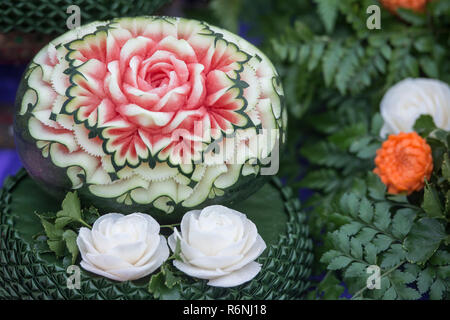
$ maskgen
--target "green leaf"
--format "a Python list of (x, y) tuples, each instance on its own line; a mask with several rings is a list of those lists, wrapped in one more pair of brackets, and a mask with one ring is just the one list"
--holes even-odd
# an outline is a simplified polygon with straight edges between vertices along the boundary
[(336, 244), (338, 249), (339, 249), (346, 254), (349, 254), (350, 252), (350, 244), (349, 237), (345, 232), (341, 232), (341, 230), (340, 230), (333, 232), (333, 237), (335, 240), (335, 246)]
[(365, 180), (357, 177), (353, 179), (353, 180), (351, 192), (356, 194), (359, 197), (363, 197), (365, 196), (367, 192), (367, 188)]
[(450, 215), (450, 190), (448, 190), (445, 196), (445, 208), (447, 216)]
[(429, 216), (433, 218), (444, 218), (443, 212), (442, 211), (439, 197), (435, 188), (427, 182), (426, 183), (424, 190), (424, 199), (422, 205), (422, 207), (427, 214)]
[(65, 247), (65, 242), (61, 239), (50, 239), (46, 241), (50, 249), (51, 250), (55, 253), (57, 257), (61, 257), (64, 255)]
[(298, 61), (299, 59), (299, 64), (301, 64), (305, 63), (308, 59), (310, 55), (311, 51), (311, 47), (308, 45), (303, 45), (302, 47), (301, 45), (299, 52), (299, 56)]
[(356, 154), (358, 158), (365, 159), (370, 159), (375, 158), (376, 154), (376, 151), (380, 148), (381, 144), (379, 142), (375, 142), (373, 143), (372, 143), (363, 148)]
[(338, 13), (339, 0), (314, 0), (315, 3), (316, 1), (318, 8), (317, 6), (318, 13), (328, 33), (330, 33), (333, 31)]
[(347, 150), (356, 138), (361, 136), (365, 134), (367, 129), (363, 123), (358, 123), (353, 125), (343, 128), (337, 132), (329, 136), (328, 140), (333, 143), (342, 150)]
[(419, 275), (417, 279), (417, 286), (420, 293), (423, 294), (427, 292), (430, 288), (433, 281), (434, 276), (434, 272), (429, 268), (424, 269)]
[(435, 280), (435, 282), (431, 285), (430, 290), (430, 299), (433, 300), (442, 300), (443, 296), (443, 294), (446, 290), (446, 286), (444, 282), (440, 279), (439, 278)]
[(427, 56), (426, 56), (419, 58), (419, 64), (421, 68), (427, 76), (434, 78), (438, 78), (439, 76), (439, 70), (438, 65), (435, 60)]
[(175, 252), (174, 252), (172, 257), (176, 260), (181, 261), (183, 261), (180, 255), (181, 253), (181, 242), (180, 238), (177, 238), (176, 243), (176, 245)]
[(62, 216), (55, 219), (55, 227), (59, 229), (64, 229), (65, 226), (74, 221), (73, 218), (69, 217)]
[[(76, 242), (77, 234), (74, 230), (67, 228), (68, 225), (77, 222), (83, 225), (87, 226), (82, 218), (79, 199), (76, 192), (69, 192), (64, 199), (61, 206), (63, 209), (55, 214), (36, 214), (39, 217), (47, 238), (47, 243), (50, 250), (56, 254), (57, 258), (63, 257), (67, 249), (71, 256), (71, 263), (74, 264), (79, 252)], [(67, 254), (63, 260), (63, 264), (70, 262)], [(48, 219), (53, 219), (54, 223), (47, 220)], [(75, 225), (69, 226), (75, 228)]]
[(444, 240), (447, 236), (444, 226), (438, 220), (430, 218), (423, 218), (414, 223), (403, 244), (407, 252), (407, 260), (413, 263), (423, 264), (431, 257), (438, 248), (442, 240)]
[(345, 268), (349, 263), (353, 261), (351, 258), (344, 256), (339, 256), (335, 258), (331, 260), (331, 261), (327, 268), (329, 269), (327, 270), (337, 270)]
[(390, 268), (395, 266), (401, 263), (406, 257), (406, 253), (405, 251), (400, 244), (394, 244), (384, 253), (381, 265), (381, 268), (385, 269), (386, 268)]
[(160, 298), (162, 292), (164, 292), (166, 288), (164, 275), (161, 271), (159, 273), (152, 275), (149, 282), (148, 289), (148, 290), (154, 297), (156, 299)]
[(442, 174), (443, 178), (450, 182), (450, 154), (448, 153), (444, 155), (442, 165), (441, 164)]
[(409, 263), (405, 263), (402, 267), (403, 267), (403, 270), (411, 274), (415, 277), (417, 278), (417, 277), (422, 270), (418, 265)]
[(297, 19), (294, 24), (295, 31), (297, 36), (302, 40), (306, 42), (309, 42), (314, 41), (314, 34), (310, 27), (308, 25)]
[(387, 231), (389, 226), (391, 222), (391, 215), (390, 213), (388, 204), (384, 203), (377, 203), (375, 209), (374, 221), (374, 225), (381, 230), (386, 231)]
[(392, 220), (392, 229), (393, 235), (399, 238), (404, 238), (409, 232), (413, 224), (415, 218), (417, 214), (416, 213), (413, 209), (409, 208), (405, 208), (398, 210), (394, 215), (394, 216)]
[(371, 134), (375, 136), (378, 136), (384, 123), (384, 121), (380, 113), (377, 112), (372, 118), (371, 125)]
[(373, 139), (373, 138), (369, 136), (366, 136), (359, 139), (356, 139), (351, 145), (349, 149), (350, 152), (355, 153), (359, 152), (361, 150), (369, 144)]
[(372, 294), (373, 298), (377, 300), (381, 300), (387, 290), (391, 285), (391, 283), (388, 277), (381, 277), (380, 282), (380, 289), (371, 290), (370, 293)]
[(321, 169), (316, 171), (311, 171), (300, 181), (299, 186), (314, 189), (324, 189), (325, 191), (329, 191), (338, 186), (337, 182), (339, 179), (335, 170), (329, 169)]
[(353, 262), (346, 270), (344, 274), (345, 276), (345, 278), (352, 278), (367, 277), (367, 269), (368, 265), (360, 262)]
[(180, 283), (181, 279), (181, 278), (174, 276), (174, 275), (170, 270), (166, 270), (165, 279), (166, 277), (165, 283), (168, 288), (173, 288), (176, 284)]
[(335, 79), (335, 84), (341, 94), (345, 94), (348, 88), (349, 83), (352, 77), (355, 75), (357, 67), (359, 63), (359, 57), (357, 52), (358, 45), (350, 50), (346, 53), (338, 67)]
[(410, 273), (402, 271), (398, 270), (393, 271), (390, 275), (391, 280), (399, 284), (408, 284), (414, 282), (416, 279), (416, 277)]
[(398, 297), (403, 300), (416, 300), (420, 298), (421, 296), (418, 291), (412, 288), (408, 287), (404, 285), (400, 285), (396, 286), (396, 289)]
[(437, 271), (436, 272), (439, 278), (444, 279), (449, 279), (450, 277), (450, 263), (449, 265), (437, 267)]
[(434, 255), (430, 258), (430, 262), (431, 264), (436, 266), (449, 265), (450, 263), (450, 252), (443, 250), (437, 250)]
[(33, 245), (33, 249), (40, 253), (52, 253), (52, 251), (49, 247), (49, 246), (47, 242), (48, 238), (45, 236), (41, 236), (36, 238), (34, 243)]
[(326, 252), (321, 256), (320, 262), (325, 263), (323, 264), (328, 264), (335, 258), (341, 255), (342, 253), (336, 250), (330, 250)]
[(313, 44), (311, 55), (308, 62), (308, 71), (311, 71), (315, 69), (319, 63), (323, 53), (324, 52), (325, 44), (324, 42), (317, 42)]
[(359, 211), (359, 216), (363, 221), (367, 223), (371, 223), (373, 217), (374, 211), (372, 205), (368, 199), (364, 197), (361, 199)]
[(42, 218), (41, 217), (41, 222), (44, 228), (44, 230), (48, 238), (54, 240), (58, 239), (58, 240), (62, 238), (63, 231), (61, 230), (63, 229), (58, 228), (53, 224), (47, 221), (46, 219)]
[(175, 276), (169, 269), (169, 266), (162, 264), (160, 272), (151, 276), (148, 286), (148, 291), (153, 295), (155, 299), (166, 299), (175, 300), (179, 299), (179, 290), (177, 286), (181, 280), (180, 278)]
[(433, 131), (433, 134), (438, 141), (442, 143), (442, 145), (448, 148), (450, 147), (449, 142), (450, 144), (450, 131), (446, 131), (441, 129), (437, 129)]
[(354, 221), (350, 222), (352, 223), (348, 223), (344, 225), (340, 228), (340, 231), (344, 233), (348, 236), (354, 235), (359, 232), (363, 225), (358, 222)]
[(429, 115), (421, 115), (416, 121), (413, 128), (418, 133), (422, 136), (425, 137), (429, 135), (432, 131), (436, 129), (436, 126), (434, 122), (433, 117)]
[(423, 36), (414, 41), (414, 47), (420, 52), (429, 52), (432, 50), (433, 46), (433, 40), (432, 38), (427, 36)]
[(378, 231), (374, 229), (369, 227), (366, 227), (362, 229), (356, 237), (362, 244), (365, 244), (371, 241), (378, 232)]
[(419, 73), (419, 64), (417, 60), (414, 56), (408, 54), (404, 57), (404, 61), (403, 62), (405, 66), (407, 71), (408, 71), (408, 75), (414, 77), (418, 77)]
[(344, 214), (349, 214), (353, 217), (356, 218), (358, 214), (360, 201), (358, 197), (353, 193), (346, 193), (341, 197), (340, 202), (340, 207)]
[(81, 214), (81, 210), (80, 201), (77, 195), (77, 194), (76, 190), (75, 192), (68, 192), (65, 198), (62, 203), (62, 211), (58, 212), (57, 216), (59, 217), (62, 216), (71, 217), (76, 221), (81, 219), (82, 218)]
[(365, 259), (369, 264), (373, 265), (377, 264), (377, 248), (371, 243), (367, 243), (369, 244), (366, 244), (364, 249), (365, 255)]
[(392, 53), (392, 48), (387, 44), (381, 47), (381, 52), (384, 58), (389, 61), (391, 59)]
[(96, 220), (100, 217), (100, 214), (97, 208), (90, 206), (89, 208), (85, 209), (82, 210), (82, 216), (86, 223), (90, 225), (93, 225)]
[(362, 259), (363, 255), (363, 250), (361, 242), (356, 238), (353, 237), (350, 241), (350, 246), (351, 254), (355, 259), (360, 260)]
[(330, 272), (328, 272), (324, 278), (319, 284), (315, 293), (315, 296), (311, 298), (316, 300), (317, 296), (318, 296), (326, 300), (335, 300), (339, 298), (344, 291), (345, 289), (344, 287), (340, 285), (340, 281), (336, 278), (334, 274)]
[(373, 243), (375, 246), (377, 250), (377, 253), (383, 252), (383, 251), (387, 250), (393, 241), (394, 240), (390, 237), (386, 235), (382, 234), (378, 234), (374, 240), (373, 238)]
[(421, 26), (425, 24), (426, 22), (426, 16), (422, 14), (417, 13), (409, 9), (399, 7), (396, 11), (396, 12), (401, 18), (415, 26)]
[(386, 196), (387, 199), (391, 201), (403, 204), (409, 204), (408, 199), (406, 195), (398, 194), (394, 195), (390, 194)]
[(336, 74), (336, 70), (345, 51), (340, 44), (333, 42), (328, 48), (324, 55), (323, 54), (322, 65), (323, 75), (325, 83), (328, 88), (333, 82), (334, 78)]
[(62, 237), (65, 242), (67, 248), (72, 257), (72, 264), (74, 264), (78, 255), (79, 252), (78, 247), (76, 242), (77, 236), (77, 234), (72, 230), (67, 230), (63, 233)]
[(39, 213), (35, 212), (35, 213), (40, 219), (44, 219), (48, 221), (51, 221), (55, 219), (56, 218), (56, 214), (55, 212), (51, 212)]
[(386, 191), (386, 187), (382, 181), (380, 180), (379, 176), (372, 172), (369, 172), (367, 178), (367, 182), (369, 194), (370, 197), (376, 200), (384, 200), (385, 198)]
[(397, 297), (397, 293), (394, 287), (391, 286), (385, 293), (383, 297), (383, 300), (395, 300)]

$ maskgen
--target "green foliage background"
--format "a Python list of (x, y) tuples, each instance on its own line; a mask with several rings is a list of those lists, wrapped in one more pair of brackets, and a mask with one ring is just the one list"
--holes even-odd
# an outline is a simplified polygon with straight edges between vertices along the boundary
[[(287, 1), (265, 0), (211, 0), (208, 10), (188, 11), (188, 16), (208, 21), (238, 33), (243, 24), (248, 27), (247, 38), (260, 40), (259, 46), (273, 61), (282, 78), (289, 115), (288, 141), (287, 154), (282, 161), (280, 175), (286, 177), (287, 184), (301, 191), (304, 187), (316, 191), (303, 206), (309, 208), (310, 227), (317, 241), (323, 245), (316, 245), (316, 274), (327, 271), (325, 278), (310, 293), (309, 298), (337, 299), (345, 289), (339, 283), (344, 279), (354, 299), (419, 299), (423, 294), (432, 299), (449, 298), (450, 282), (449, 226), (449, 133), (438, 131), (438, 139), (431, 119), (424, 118), (417, 122), (417, 129), (433, 148), (435, 164), (433, 177), (423, 192), (416, 193), (409, 197), (387, 195), (384, 186), (373, 173), (375, 153), (382, 143), (379, 133), (383, 120), (378, 113), (380, 100), (389, 87), (406, 77), (423, 77), (439, 79), (450, 84), (450, 0), (436, 0), (428, 3), (426, 13), (420, 14), (400, 8), (395, 15), (383, 8), (378, 0), (307, 0)], [(367, 266), (375, 264), (381, 266), (382, 281), (381, 290), (366, 290)], [(378, 5), (381, 9), (381, 30), (369, 30), (366, 26), (369, 5)]]
[[(282, 78), (289, 115), (288, 144), (278, 175), (285, 177), (286, 184), (301, 192), (311, 188), (315, 193), (302, 205), (309, 210), (309, 224), (316, 241), (315, 273), (326, 275), (309, 293), (309, 299), (337, 299), (342, 297), (344, 280), (353, 299), (419, 299), (423, 295), (432, 299), (448, 299), (450, 287), (449, 223), (450, 219), (450, 133), (435, 128), (431, 117), (421, 117), (416, 124), (415, 130), (424, 137), (433, 149), (434, 171), (424, 190), (407, 197), (387, 195), (385, 187), (373, 172), (375, 153), (382, 143), (379, 133), (383, 120), (378, 113), (380, 100), (389, 87), (406, 77), (429, 77), (450, 83), (450, 0), (434, 0), (428, 3), (425, 13), (417, 14), (401, 8), (395, 15), (384, 9), (377, 0), (247, 0), (201, 0), (194, 2), (184, 1), (184, 15), (215, 24), (254, 40), (274, 63)], [(53, 33), (65, 28), (66, 13), (59, 11), (60, 16), (47, 14), (54, 3), (67, 4), (72, 1), (21, 1), (1, 1), (0, 29), (5, 32), (13, 30)], [(71, 224), (82, 223), (86, 217), (68, 205), (55, 216), (41, 215), (53, 251), (60, 254), (67, 248), (73, 260), (77, 256)], [(137, 1), (115, 1), (115, 5), (79, 0), (88, 15), (83, 23), (112, 16), (146, 14), (166, 4), (169, 0)], [(367, 7), (377, 4), (381, 9), (381, 30), (370, 30), (366, 27)], [(367, 266), (378, 265), (382, 276), (380, 290), (367, 289)], [(160, 277), (167, 277), (168, 271), (162, 269)], [(29, 25), (37, 19), (42, 22)], [(85, 211), (88, 216), (96, 213)]]

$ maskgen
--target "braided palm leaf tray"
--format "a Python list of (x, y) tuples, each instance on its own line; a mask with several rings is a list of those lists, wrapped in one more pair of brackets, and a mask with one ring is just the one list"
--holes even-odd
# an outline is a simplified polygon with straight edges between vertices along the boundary
[[(42, 233), (42, 226), (34, 212), (58, 211), (60, 203), (49, 196), (34, 183), (23, 169), (15, 176), (8, 178), (0, 192), (0, 299), (154, 299), (153, 295), (148, 292), (149, 276), (137, 281), (118, 282), (94, 275), (81, 269), (81, 289), (67, 289), (67, 278), (71, 275), (66, 272), (66, 266), (52, 254), (40, 252), (35, 239), (36, 234)], [(312, 242), (310, 238), (305, 214), (300, 212), (300, 203), (290, 188), (283, 187), (278, 178), (272, 178), (271, 182), (265, 185), (251, 197), (232, 207), (246, 214), (257, 226), (260, 234), (266, 242), (267, 248), (257, 262), (264, 264), (261, 271), (252, 281), (233, 288), (220, 288), (207, 286), (206, 281), (183, 276), (181, 284), (178, 288), (160, 297), (166, 299), (301, 299), (309, 285), (308, 278), (311, 272), (312, 254)]]

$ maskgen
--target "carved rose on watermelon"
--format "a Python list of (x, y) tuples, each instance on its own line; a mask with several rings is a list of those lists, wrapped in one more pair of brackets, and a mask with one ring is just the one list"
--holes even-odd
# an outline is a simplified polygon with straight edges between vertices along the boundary
[[(65, 169), (73, 189), (86, 189), (89, 194), (101, 198), (112, 198), (127, 206), (136, 204), (153, 206), (165, 212), (172, 212), (176, 206), (194, 207), (209, 199), (224, 195), (230, 187), (239, 185), (240, 177), (259, 176), (264, 161), (284, 138), (283, 129), (286, 119), (282, 101), (282, 92), (276, 72), (264, 54), (244, 40), (228, 32), (198, 21), (162, 17), (119, 18), (110, 22), (94, 23), (69, 32), (53, 41), (36, 56), (26, 72), (24, 79), (26, 89), (19, 94), (20, 105), (17, 123), (25, 123), (34, 144), (53, 165)], [(215, 161), (207, 161), (210, 149), (214, 150)], [(33, 177), (33, 169), (24, 158), (25, 165)], [(269, 136), (262, 129), (273, 132)]]

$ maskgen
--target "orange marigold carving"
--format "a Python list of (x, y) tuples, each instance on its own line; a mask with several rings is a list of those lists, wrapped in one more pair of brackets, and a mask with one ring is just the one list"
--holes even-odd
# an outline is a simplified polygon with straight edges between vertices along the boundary
[(423, 12), (425, 8), (427, 1), (428, 0), (381, 0), (382, 5), (389, 10), (393, 12), (394, 12), (399, 8), (411, 9), (412, 10), (418, 12)]
[(430, 178), (433, 168), (433, 163), (431, 149), (424, 139), (419, 136), (415, 131), (410, 133), (402, 133), (395, 135), (390, 135), (377, 152), (375, 160), (376, 167), (374, 171), (388, 188), (388, 192), (392, 194), (406, 193), (410, 194), (415, 191), (421, 190), (424, 186), (425, 180)]

